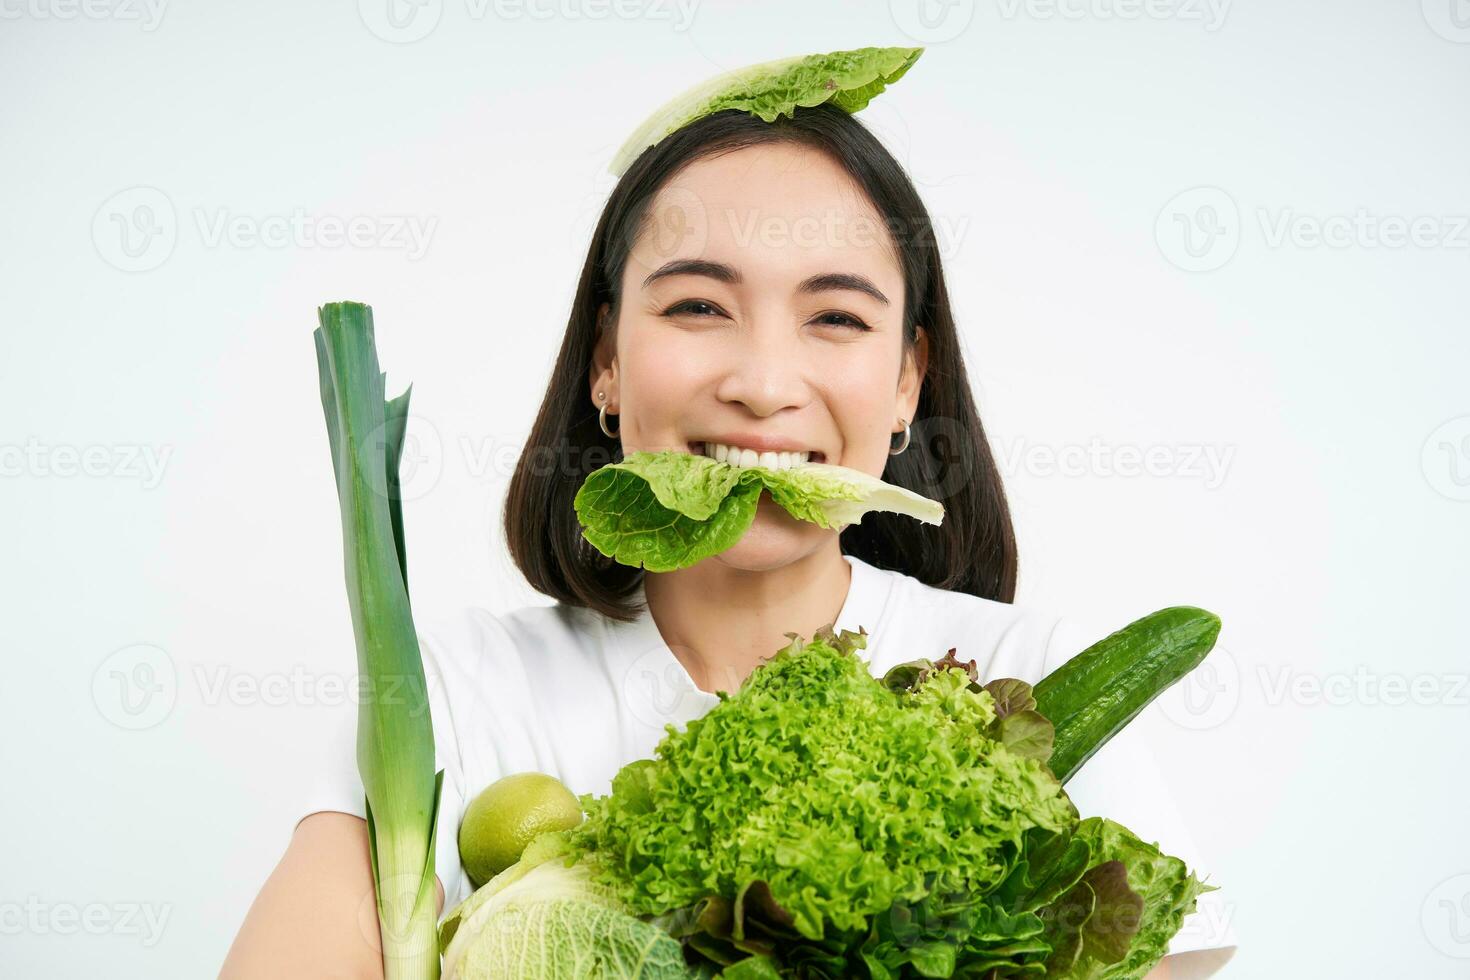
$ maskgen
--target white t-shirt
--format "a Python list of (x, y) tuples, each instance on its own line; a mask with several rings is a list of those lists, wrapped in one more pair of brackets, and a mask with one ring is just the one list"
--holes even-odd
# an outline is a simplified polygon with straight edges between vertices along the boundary
[[(681, 727), (719, 704), (717, 695), (699, 690), (664, 640), (646, 608), (635, 622), (621, 623), (590, 610), (558, 603), (493, 614), (476, 606), (417, 626), (429, 690), (438, 766), (445, 770), (436, 859), (447, 911), (472, 890), (458, 857), (457, 829), (467, 804), (486, 786), (507, 774), (533, 770), (556, 776), (574, 793), (608, 794), (614, 773), (633, 760), (652, 757), (668, 723)], [(878, 678), (894, 665), (921, 657), (939, 659), (953, 646), (960, 661), (975, 660), (982, 678), (1012, 677), (1033, 683), (1096, 640), (1074, 623), (1019, 606), (936, 588), (900, 572), (880, 569), (850, 554), (851, 587), (836, 622), (837, 631), (866, 629), (867, 647), (858, 651)], [(1182, 859), (1203, 878), (1210, 870), (1181, 819), (1149, 746), (1125, 729), (1093, 757), (1067, 785), (1081, 816), (1105, 815)], [(363, 790), (355, 760), (355, 713), (344, 712), (328, 750), (331, 763), (313, 773), (301, 814), (334, 809), (364, 817)], [(1169, 946), (1169, 953), (1213, 949), (1220, 955), (1193, 958), (1219, 961), (1189, 976), (1213, 974), (1236, 943), (1222, 891), (1206, 893)]]

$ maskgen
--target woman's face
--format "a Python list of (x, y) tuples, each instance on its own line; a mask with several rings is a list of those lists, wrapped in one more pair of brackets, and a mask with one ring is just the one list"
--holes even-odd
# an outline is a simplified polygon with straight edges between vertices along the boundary
[[(814, 461), (834, 463), (881, 477), (901, 418), (912, 420), (928, 354), (923, 330), (914, 357), (903, 358), (902, 329), (904, 282), (895, 247), (877, 212), (841, 167), (817, 150), (781, 143), (755, 146), (696, 161), (670, 180), (658, 194), (622, 274), (622, 306), (616, 323), (604, 322), (590, 378), (593, 406), (600, 390), (615, 418), (624, 456), (639, 451), (703, 451), (717, 442), (753, 450), (809, 450)], [(755, 521), (740, 542), (712, 559), (750, 571), (779, 567), (816, 550), (839, 533), (793, 518), (762, 492)]]

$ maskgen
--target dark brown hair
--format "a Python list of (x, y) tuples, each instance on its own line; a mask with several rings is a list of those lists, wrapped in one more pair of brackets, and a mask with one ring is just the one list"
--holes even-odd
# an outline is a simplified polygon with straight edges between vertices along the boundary
[(889, 458), (882, 479), (940, 501), (946, 510), (938, 528), (895, 514), (872, 512), (840, 532), (841, 550), (880, 568), (897, 570), (933, 586), (1006, 602), (1013, 600), (1017, 565), (1016, 544), (1002, 483), (972, 397), (942, 273), (940, 254), (928, 213), (903, 169), (866, 127), (843, 109), (824, 103), (768, 123), (742, 110), (724, 110), (688, 124), (641, 153), (613, 189), (594, 231), (552, 377), (509, 486), (503, 526), (513, 560), (535, 590), (571, 605), (589, 608), (626, 622), (642, 611), (631, 598), (645, 572), (600, 555), (582, 536), (572, 501), (587, 474), (621, 458), (621, 443), (602, 434), (588, 392), (599, 306), (610, 304), (609, 324), (616, 324), (622, 276), (630, 249), (645, 226), (651, 203), (663, 184), (697, 159), (757, 144), (786, 141), (821, 150), (844, 168), (864, 191), (883, 221), (898, 251), (905, 283), (903, 326), (905, 353), (912, 352), (921, 324), (928, 338), (928, 362), (906, 451)]

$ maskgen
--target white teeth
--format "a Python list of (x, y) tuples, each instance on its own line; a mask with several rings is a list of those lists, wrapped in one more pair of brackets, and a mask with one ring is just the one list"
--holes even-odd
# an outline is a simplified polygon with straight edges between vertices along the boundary
[(774, 470), (786, 469), (808, 462), (811, 454), (807, 452), (761, 452), (715, 443), (704, 443), (703, 454), (719, 461), (739, 466), (759, 466)]

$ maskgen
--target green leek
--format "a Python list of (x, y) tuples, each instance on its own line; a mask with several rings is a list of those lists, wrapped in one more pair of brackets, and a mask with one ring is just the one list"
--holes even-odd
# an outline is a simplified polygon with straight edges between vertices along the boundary
[(345, 574), (363, 692), (357, 713), (357, 762), (365, 792), (370, 855), (382, 945), (385, 980), (436, 980), (440, 971), (436, 927), (434, 855), (442, 773), (434, 771), (435, 751), (425, 676), (408, 594), (398, 473), (411, 388), (391, 401), (384, 400), (386, 378), (378, 366), (371, 309), (362, 303), (330, 303), (318, 309), (320, 327), (314, 332), (321, 391), (342, 518)]

